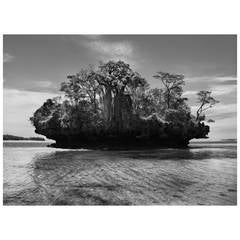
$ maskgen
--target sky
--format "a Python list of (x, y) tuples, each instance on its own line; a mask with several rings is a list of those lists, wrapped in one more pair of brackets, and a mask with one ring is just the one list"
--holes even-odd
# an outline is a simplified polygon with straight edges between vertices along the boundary
[(210, 127), (209, 140), (217, 140), (237, 137), (237, 37), (233, 35), (4, 35), (3, 40), (3, 126), (4, 134), (12, 134), (26, 137), (35, 136), (34, 129), (29, 120), (35, 110), (39, 108), (46, 99), (54, 97), (60, 94), (59, 89), (61, 82), (66, 81), (67, 75), (77, 73), (81, 69), (90, 65), (97, 66), (99, 61), (122, 60), (130, 64), (133, 70), (137, 71), (149, 82), (151, 87), (162, 87), (161, 82), (151, 77), (158, 71), (181, 74), (185, 76), (184, 96), (188, 98), (192, 113), (195, 114), (198, 105), (196, 93), (201, 90), (212, 91), (212, 96), (221, 102), (207, 112), (207, 117), (215, 120), (215, 123), (209, 123)]

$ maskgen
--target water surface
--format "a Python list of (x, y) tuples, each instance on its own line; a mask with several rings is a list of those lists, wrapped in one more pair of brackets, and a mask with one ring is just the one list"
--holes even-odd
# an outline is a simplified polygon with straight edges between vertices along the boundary
[(3, 189), (3, 197), (4, 205), (237, 205), (237, 145), (230, 143), (198, 143), (190, 144), (190, 148), (182, 149), (166, 148), (162, 149), (127, 151), (101, 151), (78, 149), (80, 150), (57, 149), (46, 147), (47, 143), (43, 142), (4, 142), (3, 173), (4, 182)]

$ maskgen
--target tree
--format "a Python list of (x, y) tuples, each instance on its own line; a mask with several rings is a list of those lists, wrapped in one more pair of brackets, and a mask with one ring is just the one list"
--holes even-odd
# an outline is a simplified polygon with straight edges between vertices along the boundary
[(83, 69), (78, 73), (74, 75), (70, 75), (67, 77), (68, 81), (62, 83), (60, 90), (64, 92), (71, 105), (76, 107), (80, 104), (84, 103), (89, 106), (89, 111), (92, 111), (105, 121), (105, 125), (109, 127), (117, 125), (121, 127), (125, 117), (132, 114), (137, 107), (138, 103), (149, 85), (147, 83), (145, 79), (141, 77), (138, 73), (133, 71), (130, 66), (122, 61), (108, 61), (110, 62), (100, 64), (97, 70), (94, 70), (92, 66), (87, 69)]
[(158, 88), (154, 88), (147, 91), (145, 95), (141, 100), (141, 112), (144, 117), (146, 117), (154, 113), (156, 113), (160, 116), (163, 116), (164, 106), (164, 95), (163, 90)]
[(99, 69), (97, 73), (97, 80), (99, 85), (103, 87), (104, 91), (103, 101), (105, 118), (108, 125), (114, 125), (121, 129), (124, 119), (124, 115), (127, 115), (123, 112), (132, 112), (133, 102), (137, 99), (131, 98), (134, 94), (136, 98), (136, 92), (138, 87), (143, 87), (147, 82), (137, 73), (132, 70), (129, 65), (121, 61), (108, 61), (110, 62), (100, 64)]
[(101, 63), (99, 67), (95, 69), (91, 67), (81, 70), (76, 74), (67, 76), (67, 82), (62, 83), (61, 90), (65, 94), (65, 98), (61, 98), (48, 99), (40, 108), (36, 110), (31, 120), (36, 129), (36, 133), (42, 134), (49, 138), (56, 140), (57, 144), (61, 146), (74, 145), (77, 141), (80, 146), (100, 144), (111, 144), (126, 143), (147, 144), (156, 143), (163, 144), (168, 143), (187, 144), (190, 139), (197, 138), (206, 137), (210, 128), (203, 123), (196, 125), (196, 117), (199, 124), (205, 118), (204, 111), (213, 106), (217, 101), (210, 96), (211, 92), (202, 91), (198, 94), (200, 106), (197, 112), (197, 117), (191, 115), (190, 110), (186, 102), (187, 99), (182, 97), (184, 81), (184, 76), (174, 74), (159, 72), (155, 77), (161, 80), (164, 87), (163, 89), (158, 88), (150, 89), (148, 84), (145, 79), (131, 69), (130, 66), (122, 61), (110, 61), (106, 63)]
[(60, 130), (61, 126), (60, 121), (61, 109), (61, 105), (59, 101), (59, 98), (47, 99), (41, 107), (35, 111), (33, 117), (30, 118), (31, 123), (36, 127), (35, 133), (44, 133), (50, 129), (51, 129), (51, 131), (50, 135), (54, 132), (56, 132)]
[(67, 82), (63, 82), (61, 85), (60, 91), (61, 91), (65, 92), (65, 96), (69, 99), (72, 104), (72, 105), (76, 105), (81, 101), (87, 101), (91, 103), (94, 112), (97, 113), (99, 102), (98, 102), (100, 98), (99, 96), (101, 92), (101, 87), (97, 81), (97, 77), (92, 67), (90, 67), (86, 69), (83, 69), (78, 73), (75, 75), (71, 75), (67, 76), (68, 81)]
[(132, 104), (133, 114), (141, 115), (145, 115), (147, 114), (145, 106), (146, 106), (150, 104), (148, 100), (147, 92), (149, 88), (149, 85), (145, 79), (141, 77), (138, 73), (134, 73), (136, 74), (135, 76), (127, 87), (126, 89), (126, 93), (130, 95), (132, 100)]
[(167, 73), (163, 72), (158, 72), (157, 75), (153, 76), (154, 78), (159, 79), (160, 79), (162, 83), (165, 88), (164, 95), (166, 106), (167, 109), (172, 108), (176, 109), (177, 108), (176, 104), (184, 101), (187, 99), (182, 99), (182, 101), (180, 101), (183, 90), (184, 80), (184, 75), (174, 74)]
[(211, 96), (211, 91), (200, 91), (197, 93), (198, 99), (198, 103), (200, 103), (200, 105), (198, 109), (197, 110), (196, 117), (196, 121), (203, 121), (205, 118), (204, 112), (210, 108), (212, 108), (215, 104), (219, 103), (219, 101), (215, 99)]

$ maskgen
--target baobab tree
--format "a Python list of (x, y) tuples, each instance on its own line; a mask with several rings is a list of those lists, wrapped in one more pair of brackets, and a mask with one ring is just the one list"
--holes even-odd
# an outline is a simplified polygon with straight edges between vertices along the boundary
[(104, 90), (103, 103), (104, 101), (104, 113), (107, 124), (118, 126), (120, 129), (124, 120), (124, 111), (129, 111), (129, 114), (132, 113), (133, 106), (131, 97), (129, 95), (133, 93), (134, 89), (142, 86), (147, 83), (139, 74), (135, 72), (130, 68), (129, 64), (127, 64), (122, 61), (110, 61), (104, 64), (103, 63), (99, 66), (99, 70), (97, 73), (98, 77), (96, 78), (100, 86), (103, 86)]

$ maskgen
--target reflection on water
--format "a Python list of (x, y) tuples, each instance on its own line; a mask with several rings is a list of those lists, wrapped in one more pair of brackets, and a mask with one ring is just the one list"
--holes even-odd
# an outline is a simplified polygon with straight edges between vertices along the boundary
[(128, 151), (106, 151), (64, 150), (44, 147), (46, 145), (26, 143), (4, 143), (4, 205), (149, 205), (153, 204), (170, 205), (235, 205), (237, 201), (237, 151), (236, 144), (192, 144), (190, 148), (182, 149), (167, 148), (163, 149)]

